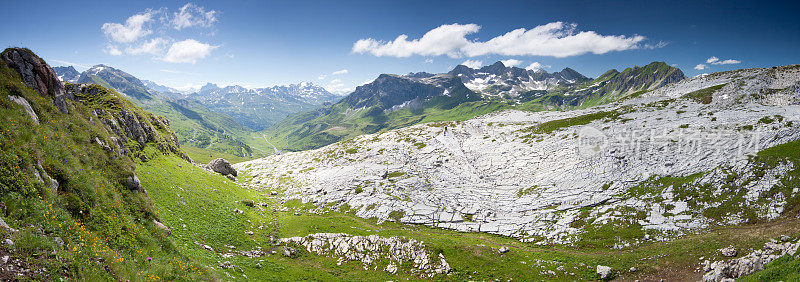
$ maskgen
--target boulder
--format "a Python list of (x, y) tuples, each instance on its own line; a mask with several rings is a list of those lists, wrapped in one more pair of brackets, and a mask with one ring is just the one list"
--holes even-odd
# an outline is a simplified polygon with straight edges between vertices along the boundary
[(600, 279), (607, 279), (611, 278), (612, 274), (612, 268), (607, 266), (597, 265), (596, 270), (597, 275), (599, 275)]
[(505, 253), (509, 252), (511, 250), (508, 247), (504, 246), (502, 247), (497, 251), (502, 254)]
[(133, 175), (126, 177), (123, 182), (123, 183), (127, 189), (134, 191), (142, 190), (141, 182), (140, 181), (136, 175)]
[(28, 49), (20, 48), (10, 48), (0, 54), (0, 58), (10, 67), (18, 72), (24, 83), (38, 92), (40, 95), (52, 98), (55, 105), (61, 113), (70, 113), (66, 101), (66, 93), (64, 88), (54, 70), (41, 59)]
[(213, 171), (219, 173), (223, 175), (228, 175), (237, 176), (237, 172), (231, 165), (228, 161), (222, 158), (217, 158), (219, 159), (212, 160), (208, 165), (209, 168)]

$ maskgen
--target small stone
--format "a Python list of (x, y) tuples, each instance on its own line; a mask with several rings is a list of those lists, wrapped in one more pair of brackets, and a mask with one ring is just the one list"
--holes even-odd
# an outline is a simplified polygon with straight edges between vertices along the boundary
[(563, 266), (559, 266), (557, 269), (557, 270), (562, 272), (565, 271), (564, 267)]
[(387, 264), (385, 271), (390, 272), (388, 273), (395, 274), (397, 271), (397, 267), (393, 264), (389, 264), (388, 266)]
[(631, 267), (629, 270), (629, 272), (635, 272), (638, 270), (634, 267)]
[(214, 251), (213, 248), (207, 245), (203, 245), (204, 250), (205, 249), (213, 252)]
[(511, 250), (508, 247), (504, 246), (502, 247), (497, 251), (502, 254), (509, 252)]
[(283, 249), (283, 254), (288, 257), (292, 257), (296, 255), (297, 251), (294, 249), (290, 247), (286, 247), (286, 245)]
[(719, 251), (723, 256), (728, 257), (733, 257), (737, 255), (737, 251), (734, 246), (730, 246), (722, 249), (719, 249)]
[(6, 246), (7, 244), (10, 247), (14, 247), (14, 242), (10, 239), (5, 239)]
[(600, 279), (607, 279), (611, 277), (612, 272), (612, 268), (607, 266), (597, 265), (596, 269), (596, 273), (600, 276)]

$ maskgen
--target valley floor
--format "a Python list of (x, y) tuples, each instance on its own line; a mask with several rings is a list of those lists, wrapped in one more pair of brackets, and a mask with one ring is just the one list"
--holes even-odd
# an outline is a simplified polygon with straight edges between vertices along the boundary
[[(512, 238), (482, 233), (465, 233), (417, 225), (400, 224), (387, 221), (380, 223), (375, 219), (362, 219), (346, 211), (321, 211), (309, 204), (303, 204), (297, 200), (282, 201), (280, 194), (272, 196), (269, 190), (248, 189), (223, 177), (195, 167), (174, 156), (163, 156), (138, 165), (137, 171), (165, 225), (173, 229), (170, 238), (181, 253), (209, 268), (214, 275), (208, 280), (316, 280), (329, 281), (442, 280), (458, 281), (471, 280), (529, 281), (548, 280), (597, 280), (596, 265), (611, 266), (620, 281), (697, 280), (703, 275), (701, 261), (725, 259), (717, 250), (732, 245), (745, 254), (760, 248), (769, 240), (783, 235), (800, 236), (800, 219), (795, 215), (786, 215), (770, 222), (728, 227), (716, 227), (671, 241), (648, 243), (615, 251), (604, 247), (559, 245), (545, 246), (521, 242)], [(337, 257), (317, 255), (301, 248), (295, 257), (282, 255), (282, 247), (273, 244), (270, 235), (284, 238), (318, 233), (344, 233), (352, 235), (377, 235), (385, 238), (396, 236), (423, 241), (432, 256), (441, 253), (453, 269), (446, 275), (439, 274), (430, 278), (413, 272), (410, 263), (401, 264), (395, 275), (384, 271), (385, 259), (370, 265), (368, 271), (360, 261), (337, 262)], [(251, 176), (239, 175), (238, 182), (242, 183)], [(510, 248), (507, 253), (499, 253), (501, 247)]]

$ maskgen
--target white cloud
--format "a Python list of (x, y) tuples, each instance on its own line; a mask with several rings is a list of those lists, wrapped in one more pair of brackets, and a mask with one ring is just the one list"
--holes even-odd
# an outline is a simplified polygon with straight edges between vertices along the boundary
[(339, 79), (333, 79), (323, 87), (330, 92), (334, 93), (341, 94), (349, 92), (353, 90), (352, 88), (345, 87), (345, 84)]
[(231, 59), (235, 58), (235, 55), (231, 53), (226, 53), (224, 56), (227, 58)]
[(173, 27), (177, 30), (193, 26), (210, 27), (213, 23), (217, 22), (216, 14), (215, 10), (206, 11), (204, 7), (198, 6), (192, 3), (188, 3), (179, 9), (179, 12), (173, 13), (174, 17), (171, 22)]
[(152, 19), (154, 12), (149, 10), (141, 14), (135, 14), (127, 19), (124, 24), (116, 23), (104, 23), (101, 28), (103, 32), (115, 42), (125, 43), (129, 43), (152, 33), (152, 31), (146, 28), (145, 24), (153, 20)]
[(741, 63), (741, 61), (734, 59), (730, 59), (722, 60), (715, 56), (713, 56), (706, 60), (706, 63), (716, 65), (738, 64)]
[(708, 68), (709, 67), (705, 64), (699, 64), (694, 67), (695, 70), (704, 70)]
[(522, 61), (514, 59), (508, 59), (506, 60), (501, 60), (502, 63), (507, 67), (511, 67), (519, 65), (523, 62)]
[(343, 69), (341, 70), (335, 71), (330, 74), (335, 75), (341, 75), (349, 73), (347, 69)]
[(212, 45), (199, 42), (193, 39), (186, 40), (173, 43), (162, 60), (167, 62), (180, 63), (189, 63), (194, 64), (199, 59), (205, 58), (215, 49), (219, 46), (212, 46)]
[[(480, 26), (473, 24), (457, 24), (443, 25), (427, 32), (419, 39), (408, 40), (408, 36), (404, 34), (398, 36), (395, 40), (387, 42), (369, 38), (359, 40), (353, 44), (352, 53), (367, 53), (376, 56), (408, 57), (412, 55), (431, 56), (446, 55), (452, 57), (466, 56), (471, 57), (493, 54), (511, 56), (548, 56), (561, 58), (589, 53), (597, 54), (650, 47), (642, 45), (646, 37), (638, 35), (629, 36), (621, 35), (601, 35), (593, 31), (577, 31), (577, 25), (560, 22), (554, 22), (538, 26), (531, 29), (519, 28), (484, 42), (466, 39), (467, 35), (476, 33), (480, 30)], [(665, 44), (659, 43), (651, 47), (656, 48)]]
[(318, 76), (318, 80), (324, 80), (327, 76), (326, 74), (322, 74)]
[(426, 63), (433, 63), (433, 59), (429, 58), (428, 58), (423, 62)]
[(451, 57), (459, 57), (462, 48), (472, 43), (464, 37), (469, 34), (476, 33), (481, 27), (475, 24), (452, 24), (450, 25), (443, 25), (429, 31), (420, 38), (409, 41), (407, 35), (403, 34), (399, 36), (393, 41), (388, 42), (380, 41), (371, 38), (361, 39), (354, 43), (352, 50), (353, 53), (369, 53), (378, 57), (384, 56), (401, 57), (408, 57), (412, 55), (432, 56), (447, 55)]
[(549, 68), (552, 66), (548, 65), (544, 65), (538, 62), (533, 62), (528, 66), (524, 69), (531, 70), (541, 70), (545, 68)]
[(474, 69), (480, 68), (483, 64), (483, 62), (482, 61), (474, 60), (467, 60), (463, 62), (460, 64)]
[(109, 44), (109, 46), (108, 44), (104, 50), (103, 50), (104, 52), (113, 56), (117, 56), (122, 55), (122, 53), (118, 48), (117, 46)]
[(161, 54), (169, 42), (165, 39), (159, 37), (143, 43), (138, 46), (134, 47), (135, 46), (130, 46), (125, 49), (125, 53), (133, 55), (144, 54), (151, 54), (156, 55)]

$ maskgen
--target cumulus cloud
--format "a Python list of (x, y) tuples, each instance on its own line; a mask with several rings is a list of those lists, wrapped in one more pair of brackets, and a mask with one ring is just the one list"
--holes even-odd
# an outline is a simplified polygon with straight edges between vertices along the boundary
[(715, 56), (713, 56), (706, 60), (706, 63), (716, 65), (738, 64), (741, 63), (741, 61), (734, 59), (730, 59), (722, 60)]
[[(200, 42), (190, 38), (180, 41), (166, 34), (171, 28), (178, 30), (193, 26), (210, 27), (217, 21), (217, 11), (208, 9), (188, 2), (173, 13), (168, 13), (167, 8), (148, 9), (143, 12), (135, 14), (126, 19), (124, 23), (104, 23), (101, 28), (108, 41), (103, 51), (109, 54), (117, 56), (122, 55), (139, 55), (146, 54), (158, 59), (168, 62), (183, 63), (194, 63), (210, 54), (217, 46)], [(227, 53), (225, 57), (233, 59), (233, 54)]]
[(542, 70), (545, 68), (549, 68), (552, 66), (548, 65), (544, 65), (538, 62), (533, 62), (528, 66), (524, 69), (531, 70)]
[(473, 24), (452, 24), (450, 25), (443, 25), (429, 31), (420, 38), (409, 41), (407, 35), (403, 34), (398, 36), (395, 40), (387, 42), (375, 40), (371, 38), (361, 39), (354, 43), (352, 50), (355, 53), (369, 53), (378, 57), (386, 56), (397, 57), (408, 57), (412, 55), (432, 56), (447, 55), (451, 57), (459, 57), (462, 48), (472, 43), (466, 37), (466, 35), (478, 32), (480, 26)]
[(114, 45), (108, 44), (104, 50), (103, 50), (104, 52), (113, 56), (117, 56), (122, 55), (122, 51), (120, 51), (118, 47)]
[(157, 55), (162, 53), (162, 52), (168, 44), (168, 40), (161, 38), (156, 38), (145, 42), (137, 46), (130, 46), (125, 49), (125, 53), (133, 55), (144, 54), (148, 54)]
[(214, 10), (206, 11), (204, 7), (198, 6), (192, 3), (187, 3), (179, 9), (179, 12), (172, 13), (174, 17), (171, 22), (173, 27), (177, 30), (193, 26), (211, 27), (210, 26), (217, 21), (216, 15), (218, 13)]
[(467, 60), (463, 62), (460, 64), (474, 69), (480, 68), (483, 64), (483, 62), (482, 61), (474, 60)]
[(352, 53), (366, 53), (376, 56), (408, 57), (413, 55), (430, 56), (446, 55), (452, 57), (459, 57), (463, 56), (472, 57), (490, 54), (512, 56), (548, 56), (561, 58), (589, 53), (600, 54), (616, 51), (644, 48), (658, 48), (660, 44), (644, 46), (645, 37), (638, 35), (629, 36), (621, 35), (601, 35), (593, 31), (577, 31), (577, 24), (569, 24), (561, 22), (554, 22), (543, 25), (537, 26), (529, 30), (524, 28), (517, 29), (483, 42), (470, 40), (465, 37), (478, 32), (481, 27), (475, 24), (457, 24), (443, 25), (427, 32), (421, 38), (409, 40), (407, 35), (403, 34), (392, 41), (381, 41), (371, 38), (361, 39), (353, 44)]
[(165, 61), (175, 63), (189, 63), (194, 64), (199, 59), (205, 58), (215, 49), (219, 47), (208, 44), (199, 42), (193, 39), (187, 39), (187, 40), (176, 42), (172, 44), (163, 59)]
[(327, 76), (326, 74), (322, 74), (318, 76), (318, 80), (324, 80)]
[(341, 70), (335, 71), (330, 74), (335, 75), (341, 75), (349, 73), (347, 69), (343, 69)]
[(502, 63), (507, 67), (511, 67), (519, 65), (523, 62), (522, 61), (514, 59), (508, 59), (506, 60), (501, 60)]
[(146, 28), (145, 24), (152, 21), (152, 19), (154, 12), (149, 9), (147, 12), (133, 15), (126, 20), (124, 24), (116, 23), (104, 23), (101, 27), (102, 31), (113, 41), (121, 43), (127, 43), (132, 42), (140, 38), (148, 35), (152, 33), (152, 30)]
[(699, 64), (694, 67), (695, 70), (704, 70), (708, 68), (709, 67), (705, 64)]

